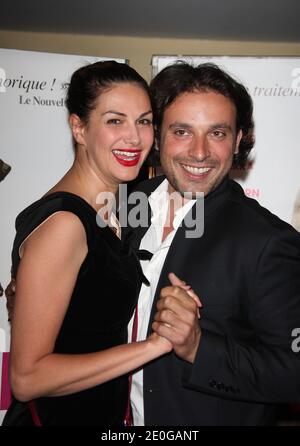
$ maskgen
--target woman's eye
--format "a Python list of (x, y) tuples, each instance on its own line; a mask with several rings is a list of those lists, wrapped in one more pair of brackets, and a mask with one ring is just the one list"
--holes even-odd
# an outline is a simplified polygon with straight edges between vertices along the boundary
[(120, 124), (121, 122), (121, 120), (120, 119), (112, 118), (108, 120), (107, 123), (108, 124)]
[(152, 120), (148, 119), (142, 119), (138, 121), (139, 124), (144, 126), (148, 126), (152, 125)]

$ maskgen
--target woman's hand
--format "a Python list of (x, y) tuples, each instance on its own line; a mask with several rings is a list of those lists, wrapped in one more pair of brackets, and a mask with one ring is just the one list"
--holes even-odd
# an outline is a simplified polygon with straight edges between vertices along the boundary
[(199, 323), (199, 307), (201, 307), (201, 303), (198, 297), (193, 290), (175, 275), (172, 272), (169, 277), (172, 286), (165, 287), (161, 290), (160, 297), (157, 303), (157, 309), (152, 326), (155, 333), (162, 337), (168, 339), (173, 346), (174, 351), (179, 357), (193, 364), (198, 349), (201, 337), (201, 329)]
[(161, 336), (154, 332), (147, 338), (147, 342), (151, 342), (149, 343), (154, 346), (159, 351), (161, 355), (165, 353), (169, 353), (173, 348), (172, 343), (165, 338)]
[(171, 272), (172, 273), (169, 273), (168, 277), (170, 281), (173, 286), (178, 286), (187, 292), (188, 295), (195, 301), (198, 308), (197, 313), (198, 311), (198, 318), (200, 318), (200, 315), (199, 308), (203, 306), (198, 296), (191, 287), (191, 286), (186, 284), (186, 282), (178, 278), (175, 273)]

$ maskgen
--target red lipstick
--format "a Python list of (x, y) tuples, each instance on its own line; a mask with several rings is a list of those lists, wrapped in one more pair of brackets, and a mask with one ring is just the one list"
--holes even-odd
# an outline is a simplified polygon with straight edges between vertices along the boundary
[(115, 158), (119, 163), (120, 164), (126, 167), (129, 167), (136, 166), (139, 162), (141, 156), (141, 152), (143, 152), (139, 149), (134, 149), (130, 148), (132, 149), (116, 149), (112, 152)]

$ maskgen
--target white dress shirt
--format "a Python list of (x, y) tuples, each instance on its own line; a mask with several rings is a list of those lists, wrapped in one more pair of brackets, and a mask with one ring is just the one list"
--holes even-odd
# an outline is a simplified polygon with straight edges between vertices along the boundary
[[(142, 285), (139, 296), (138, 303), (138, 324), (137, 341), (146, 339), (152, 305), (161, 271), (170, 246), (178, 228), (187, 213), (191, 208), (196, 200), (190, 200), (176, 211), (173, 222), (173, 229), (162, 243), (163, 231), (168, 214), (168, 208), (169, 204), (168, 197), (168, 182), (166, 178), (149, 197), (149, 203), (152, 212), (151, 225), (142, 239), (140, 244), (140, 248), (149, 251), (153, 254), (151, 260), (142, 260), (141, 264), (144, 274), (150, 283), (150, 286)], [(131, 395), (131, 401), (134, 425), (143, 427), (144, 423), (143, 379), (143, 369), (133, 374), (132, 380)], [(128, 325), (129, 341), (130, 343), (134, 316)]]

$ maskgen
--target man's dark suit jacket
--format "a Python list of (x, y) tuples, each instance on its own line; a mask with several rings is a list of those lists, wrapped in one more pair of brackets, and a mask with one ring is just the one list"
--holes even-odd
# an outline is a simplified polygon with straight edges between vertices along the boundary
[[(185, 226), (178, 229), (166, 258), (158, 284), (149, 326), (149, 333), (155, 312), (155, 305), (162, 287), (169, 285), (167, 274), (172, 271), (192, 286), (202, 301), (200, 325), (203, 332), (194, 365), (190, 364), (179, 358), (173, 352), (152, 362), (144, 367), (144, 404), (146, 425), (262, 425), (275, 423), (276, 403), (300, 402), (300, 353), (292, 352), (292, 330), (300, 325), (300, 235), (289, 225), (258, 204), (255, 200), (245, 197), (243, 189), (235, 182), (226, 178), (218, 188), (205, 198), (205, 224), (203, 237), (197, 238), (186, 238)], [(147, 228), (140, 228), (129, 231), (128, 239), (136, 250)], [(158, 177), (143, 183), (139, 189), (149, 195), (165, 177)]]

